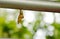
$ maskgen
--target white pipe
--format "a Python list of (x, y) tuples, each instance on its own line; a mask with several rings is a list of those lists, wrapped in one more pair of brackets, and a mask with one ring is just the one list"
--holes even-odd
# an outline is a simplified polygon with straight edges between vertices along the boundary
[(24, 0), (26, 1), (20, 0), (0, 0), (0, 7), (3, 8), (10, 8), (19, 9), (30, 10), (41, 11), (54, 12), (60, 12), (60, 3), (56, 2), (52, 2), (44, 1), (30, 1)]

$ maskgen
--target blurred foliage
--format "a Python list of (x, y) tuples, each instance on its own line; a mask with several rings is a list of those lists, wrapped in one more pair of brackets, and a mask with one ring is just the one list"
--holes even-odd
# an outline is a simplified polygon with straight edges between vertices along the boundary
[(60, 23), (53, 22), (55, 23), (51, 24), (55, 27), (54, 34), (55, 39), (60, 39)]
[(55, 0), (58, 2), (60, 2), (60, 0)]
[(46, 35), (47, 39), (55, 39), (54, 36), (47, 36)]
[[(23, 21), (22, 21), (22, 24), (20, 26), (21, 26), (21, 28), (17, 28), (18, 25), (17, 24), (15, 20), (11, 20), (7, 22), (6, 17), (8, 14), (3, 14), (3, 16), (0, 16), (0, 38), (17, 38), (17, 39), (33, 39), (33, 37), (36, 33), (39, 28), (46, 29), (48, 28), (45, 22), (44, 27), (42, 27), (40, 26), (41, 21), (43, 21), (42, 17), (43, 17), (43, 14), (40, 13), (40, 14), (38, 13), (38, 15), (36, 16), (36, 20), (32, 26), (33, 26), (33, 31), (34, 33), (31, 33), (31, 31), (28, 30), (28, 28), (23, 25)], [(60, 39), (60, 24), (59, 23), (56, 23), (56, 22), (52, 23), (51, 25), (53, 26), (55, 29), (54, 29), (54, 32), (53, 31), (54, 35), (53, 36), (50, 36), (48, 35), (46, 36), (46, 39)], [(15, 14), (14, 14), (15, 15)], [(15, 17), (16, 17), (16, 16)]]
[(40, 20), (37, 20), (34, 25), (33, 30), (36, 32), (39, 27), (40, 23)]
[[(6, 14), (3, 14), (3, 16), (0, 16), (0, 38), (18, 38), (18, 39), (26, 39), (26, 37), (27, 37), (27, 39), (31, 39), (32, 38), (32, 33), (26, 27), (24, 27), (24, 25), (22, 25), (22, 27), (20, 29), (17, 28), (17, 25), (15, 20), (11, 20), (7, 22), (5, 15), (6, 16)], [(26, 37), (25, 36), (26, 35)], [(27, 36), (28, 36), (28, 37)]]

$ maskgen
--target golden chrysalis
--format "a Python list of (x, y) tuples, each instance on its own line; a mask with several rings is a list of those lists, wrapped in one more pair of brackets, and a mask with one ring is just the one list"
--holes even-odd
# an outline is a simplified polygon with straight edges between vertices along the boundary
[(22, 23), (22, 19), (24, 18), (23, 11), (21, 9), (18, 17), (18, 24), (21, 23)]

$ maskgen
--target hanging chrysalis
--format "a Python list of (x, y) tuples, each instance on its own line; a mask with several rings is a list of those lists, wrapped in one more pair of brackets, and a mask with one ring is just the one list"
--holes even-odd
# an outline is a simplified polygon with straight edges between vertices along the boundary
[(23, 11), (21, 9), (18, 17), (18, 24), (21, 23), (22, 23), (22, 19), (24, 18)]

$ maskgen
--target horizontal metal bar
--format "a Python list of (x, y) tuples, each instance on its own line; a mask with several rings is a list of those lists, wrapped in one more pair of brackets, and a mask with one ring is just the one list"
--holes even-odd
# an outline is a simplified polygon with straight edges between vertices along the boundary
[(3, 8), (12, 8), (17, 9), (30, 10), (41, 11), (54, 12), (60, 12), (60, 3), (56, 2), (52, 2), (44, 1), (30, 1), (24, 0), (26, 1), (21, 0), (23, 1), (19, 0), (0, 0), (0, 7)]

